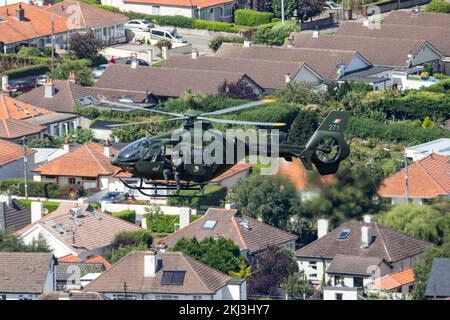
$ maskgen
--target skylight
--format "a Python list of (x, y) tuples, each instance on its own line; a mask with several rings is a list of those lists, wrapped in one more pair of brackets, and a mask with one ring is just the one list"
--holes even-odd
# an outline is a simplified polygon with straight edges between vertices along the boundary
[(350, 234), (350, 230), (348, 229), (344, 229), (342, 230), (341, 230), (337, 237), (337, 239), (342, 240), (347, 239)]
[(205, 222), (203, 226), (203, 229), (211, 230), (214, 229), (215, 226), (217, 222), (217, 220), (209, 220), (205, 221)]

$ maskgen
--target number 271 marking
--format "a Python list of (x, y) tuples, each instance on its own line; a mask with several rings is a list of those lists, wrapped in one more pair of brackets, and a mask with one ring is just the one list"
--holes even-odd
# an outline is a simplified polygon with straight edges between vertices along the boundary
[(339, 125), (337, 124), (329, 124), (329, 131), (339, 131)]

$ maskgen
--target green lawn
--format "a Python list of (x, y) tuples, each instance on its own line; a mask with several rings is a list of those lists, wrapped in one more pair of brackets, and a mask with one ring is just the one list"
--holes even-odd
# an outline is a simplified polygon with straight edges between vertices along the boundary
[[(49, 201), (44, 201), (44, 206), (47, 210), (48, 208), (48, 213), (50, 213), (54, 211), (58, 208), (60, 204), (59, 202)], [(29, 200), (21, 199), (22, 200), (18, 200), (29, 209), (31, 209), (31, 202), (33, 201)]]

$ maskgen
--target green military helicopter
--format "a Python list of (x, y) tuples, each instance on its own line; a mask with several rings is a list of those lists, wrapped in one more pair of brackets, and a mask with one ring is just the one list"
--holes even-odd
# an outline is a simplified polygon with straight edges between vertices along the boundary
[[(313, 163), (321, 175), (334, 174), (338, 169), (339, 163), (348, 157), (350, 151), (343, 134), (345, 128), (352, 113), (351, 111), (331, 111), (305, 145), (297, 145), (286, 143), (273, 135), (269, 135), (275, 128), (287, 125), (282, 123), (254, 122), (213, 118), (209, 116), (218, 116), (233, 112), (268, 104), (271, 100), (256, 101), (225, 109), (199, 114), (182, 114), (111, 102), (105, 100), (104, 103), (121, 107), (152, 112), (173, 117), (168, 119), (113, 125), (109, 127), (118, 127), (172, 121), (184, 121), (184, 125), (178, 129), (137, 140), (120, 150), (112, 159), (112, 164), (122, 169), (118, 172), (128, 172), (134, 177), (140, 178), (140, 185), (130, 185), (122, 179), (121, 180), (128, 188), (137, 190), (145, 195), (153, 197), (158, 196), (158, 190), (172, 190), (176, 192), (169, 194), (178, 198), (180, 190), (198, 190), (203, 194), (204, 186), (212, 180), (225, 172), (235, 165), (251, 155), (264, 155), (268, 157), (284, 158), (289, 161), (294, 157), (300, 159), (305, 167), (309, 170), (313, 169)], [(215, 123), (245, 125), (255, 126), (259, 128), (273, 128), (266, 131), (269, 143), (263, 145), (261, 141), (252, 141), (246, 138), (242, 138), (238, 135), (213, 129), (211, 122)], [(152, 190), (154, 194), (148, 194), (146, 190)], [(208, 139), (204, 138), (208, 133)]]

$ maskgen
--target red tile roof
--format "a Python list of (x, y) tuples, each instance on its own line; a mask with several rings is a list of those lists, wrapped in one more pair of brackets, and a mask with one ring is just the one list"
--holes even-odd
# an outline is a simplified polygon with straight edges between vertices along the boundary
[[(23, 159), (23, 154), (24, 152), (23, 147), (17, 144), (7, 141), (0, 139), (0, 166), (3, 166), (11, 162), (21, 159)], [(27, 148), (27, 155), (29, 155), (35, 153), (35, 151), (29, 148)]]
[[(27, 4), (23, 2), (0, 7), (0, 16), (3, 17), (4, 21), (0, 23), (0, 42), (7, 44), (16, 43), (45, 36), (52, 35), (51, 21), (53, 16), (54, 24), (54, 32), (57, 33), (67, 32), (69, 30), (66, 23), (67, 19), (47, 12), (44, 8)], [(19, 7), (20, 5), (24, 11), (25, 21), (18, 21), (16, 18), (16, 11)]]
[(231, 177), (244, 171), (249, 170), (252, 166), (251, 164), (245, 163), (238, 163), (221, 175), (213, 179), (211, 182), (221, 182)]
[(21, 120), (30, 118), (42, 115), (46, 115), (50, 113), (48, 110), (34, 106), (30, 104), (17, 100), (8, 96), (4, 94), (0, 94), (0, 119), (12, 119)]
[[(103, 146), (95, 142), (91, 142), (74, 148), (74, 150), (32, 170), (41, 174), (41, 175), (60, 176), (92, 177), (97, 177), (107, 175), (112, 175), (119, 171), (119, 168), (111, 164), (111, 159), (103, 153)], [(113, 153), (117, 153), (117, 150), (113, 149)]]
[[(442, 195), (450, 194), (450, 158), (433, 153), (427, 157), (413, 164), (408, 167), (408, 195), (412, 198), (435, 198)], [(405, 168), (392, 176), (384, 180), (383, 185), (379, 188), (378, 193), (384, 197), (398, 197), (405, 196)]]
[(124, 0), (125, 3), (129, 2), (136, 3), (156, 4), (169, 6), (190, 7), (206, 8), (207, 7), (214, 6), (222, 4), (229, 3), (233, 2), (233, 0)]
[(95, 263), (100, 263), (104, 265), (106, 269), (110, 268), (112, 266), (111, 265), (106, 259), (99, 255), (94, 256), (83, 260), (76, 256), (72, 254), (68, 254), (68, 255), (58, 258), (58, 262), (76, 262)]
[(317, 183), (313, 184), (311, 180), (309, 182), (307, 172), (299, 159), (293, 158), (292, 162), (285, 161), (281, 161), (279, 170), (279, 174), (287, 179), (293, 183), (297, 190), (302, 190), (311, 187), (315, 186), (317, 187), (329, 185), (334, 181), (334, 175), (321, 176), (317, 179)]
[(45, 127), (39, 125), (33, 124), (18, 120), (12, 119), (0, 119), (0, 138), (9, 139), (19, 138), (24, 136), (28, 136), (40, 133), (40, 132), (45, 130)]
[(381, 290), (391, 290), (401, 286), (409, 284), (414, 282), (415, 280), (414, 274), (412, 268), (407, 268), (402, 271), (398, 272), (394, 272), (375, 280), (375, 285)]

